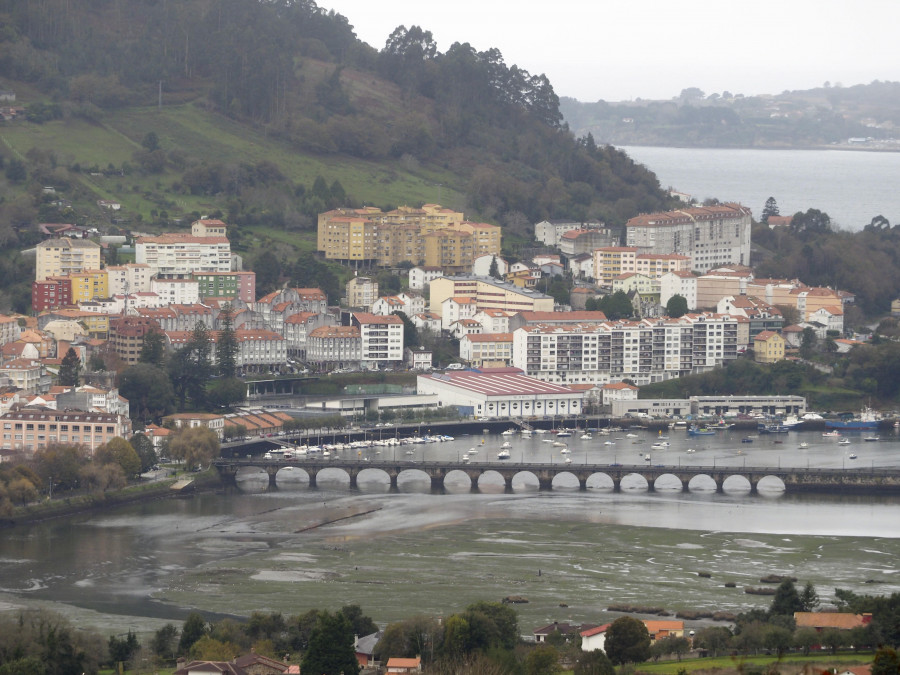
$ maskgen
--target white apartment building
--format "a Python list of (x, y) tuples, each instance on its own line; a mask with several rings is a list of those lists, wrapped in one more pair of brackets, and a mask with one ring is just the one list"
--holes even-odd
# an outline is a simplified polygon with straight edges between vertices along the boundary
[(408, 277), (409, 281), (409, 288), (412, 290), (422, 290), (435, 279), (444, 276), (442, 268), (434, 266), (418, 266), (410, 269)]
[(639, 385), (670, 379), (691, 373), (704, 372), (737, 357), (737, 319), (715, 314), (690, 314), (678, 319), (647, 319), (640, 321), (604, 322), (593, 324), (541, 325), (524, 326), (513, 331), (513, 365), (524, 370), (526, 374), (546, 381), (567, 384), (579, 383), (602, 384), (629, 379)]
[(372, 304), (371, 313), (378, 315), (389, 315), (396, 311), (402, 311), (408, 317), (424, 312), (426, 304), (424, 297), (417, 295), (402, 292), (394, 296), (382, 296)]
[(668, 272), (662, 275), (659, 280), (660, 288), (660, 304), (664, 307), (673, 296), (678, 295), (685, 298), (688, 310), (692, 311), (697, 309), (697, 277), (690, 272), (681, 272)]
[(138, 238), (136, 245), (136, 263), (146, 264), (155, 270), (157, 275), (163, 277), (189, 277), (191, 273), (208, 272), (227, 272), (231, 270), (231, 254), (229, 241), (225, 237), (207, 236), (200, 237), (183, 233), (167, 233), (162, 235)]
[(484, 333), (506, 333), (510, 332), (510, 319), (515, 313), (502, 310), (487, 309), (479, 311), (472, 317), (482, 325)]
[[(234, 332), (238, 344), (237, 367), (248, 371), (275, 370), (287, 363), (287, 342), (282, 335), (273, 331), (265, 330), (249, 330), (239, 329)], [(192, 331), (163, 331), (170, 346), (174, 349), (182, 348), (192, 337)], [(217, 362), (217, 345), (220, 335), (220, 331), (209, 331), (211, 352), (210, 357), (213, 363)]]
[(403, 320), (396, 315), (384, 316), (378, 316), (370, 313), (354, 312), (351, 316), (351, 324), (359, 327), (360, 335), (360, 363), (363, 368), (372, 369), (391, 365), (395, 365), (403, 359), (403, 349), (404, 327)]
[(124, 265), (106, 267), (108, 278), (108, 290), (110, 295), (123, 295), (127, 293), (147, 292), (151, 291), (151, 282), (154, 272), (148, 264), (129, 263)]
[(468, 297), (452, 297), (445, 299), (441, 306), (441, 328), (448, 331), (453, 324), (462, 319), (472, 319), (476, 315), (478, 308), (476, 299)]
[(19, 325), (18, 320), (12, 317), (4, 315), (0, 315), (0, 346), (17, 340), (21, 334), (21, 328)]
[(200, 299), (199, 292), (199, 285), (197, 281), (191, 278), (153, 278), (151, 281), (151, 286), (150, 290), (158, 295), (163, 301), (163, 305), (176, 304), (186, 304), (186, 305), (199, 303)]
[(637, 248), (640, 253), (670, 254), (674, 253), (690, 257), (693, 270), (702, 273), (719, 266), (732, 264), (745, 265), (750, 262), (751, 209), (732, 203), (706, 207), (696, 207), (675, 211), (637, 216), (626, 223), (626, 246)]

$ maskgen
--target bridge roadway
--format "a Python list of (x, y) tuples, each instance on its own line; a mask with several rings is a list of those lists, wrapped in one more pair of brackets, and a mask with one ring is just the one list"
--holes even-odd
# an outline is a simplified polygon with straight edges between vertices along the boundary
[(530, 473), (538, 479), (540, 490), (552, 490), (554, 478), (562, 473), (577, 477), (581, 490), (587, 490), (587, 480), (594, 475), (606, 475), (612, 480), (614, 491), (620, 491), (622, 478), (631, 474), (645, 478), (649, 491), (654, 491), (656, 481), (662, 476), (674, 476), (680, 480), (683, 491), (689, 491), (690, 480), (698, 476), (707, 476), (715, 482), (716, 492), (723, 492), (726, 479), (733, 476), (742, 476), (748, 481), (752, 492), (756, 492), (761, 478), (772, 477), (780, 479), (786, 492), (848, 493), (865, 494), (900, 494), (900, 469), (847, 469), (699, 466), (695, 467), (654, 465), (514, 463), (500, 460), (489, 462), (426, 462), (387, 460), (366, 461), (357, 459), (325, 458), (314, 456), (291, 461), (287, 460), (255, 458), (239, 459), (217, 459), (213, 463), (224, 483), (235, 486), (238, 470), (246, 468), (257, 468), (268, 473), (270, 489), (277, 489), (276, 473), (286, 467), (306, 471), (310, 486), (315, 488), (317, 475), (325, 469), (340, 469), (348, 475), (351, 488), (356, 488), (358, 475), (365, 470), (381, 471), (389, 477), (391, 488), (396, 489), (398, 476), (405, 471), (419, 471), (429, 475), (433, 490), (443, 489), (445, 477), (451, 472), (459, 471), (471, 478), (473, 491), (477, 490), (480, 476), (493, 471), (504, 479), (507, 491), (511, 491), (513, 478), (519, 473)]

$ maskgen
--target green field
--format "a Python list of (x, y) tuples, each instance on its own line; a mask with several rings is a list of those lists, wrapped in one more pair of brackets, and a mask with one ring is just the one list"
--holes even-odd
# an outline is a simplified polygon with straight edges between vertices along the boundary
[(141, 148), (141, 140), (151, 131), (157, 134), (164, 151), (178, 150), (192, 163), (252, 163), (266, 160), (275, 163), (291, 181), (309, 186), (320, 175), (329, 183), (338, 179), (353, 200), (377, 205), (440, 202), (460, 209), (465, 203), (464, 195), (451, 187), (462, 180), (449, 172), (417, 167), (412, 172), (400, 162), (378, 163), (336, 155), (316, 155), (300, 151), (281, 139), (191, 104), (164, 107), (130, 108), (108, 113), (97, 124), (76, 117), (39, 124), (22, 121), (0, 127), (0, 140), (17, 156), (24, 157), (31, 148), (54, 152), (60, 167), (82, 166), (83, 172), (68, 175), (85, 190), (81, 202), (75, 205), (97, 211), (93, 202), (99, 199), (112, 199), (123, 203), (123, 216), (141, 215), (150, 222), (152, 209), (166, 209), (171, 217), (179, 213), (206, 212), (227, 208), (223, 197), (186, 195), (171, 191), (171, 184), (179, 180), (181, 172), (170, 168), (161, 174), (145, 175), (135, 171), (127, 175), (95, 176), (86, 172), (89, 167), (104, 169), (110, 164), (118, 168), (127, 163), (134, 165), (133, 154)]

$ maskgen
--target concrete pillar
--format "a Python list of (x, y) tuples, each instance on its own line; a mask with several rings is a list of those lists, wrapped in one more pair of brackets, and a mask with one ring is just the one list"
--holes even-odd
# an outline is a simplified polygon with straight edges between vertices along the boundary
[(579, 488), (582, 492), (587, 490), (587, 478), (579, 478)]
[(552, 477), (539, 477), (539, 490), (543, 491), (546, 490), (552, 490)]
[(444, 475), (431, 475), (431, 491), (442, 491), (444, 487)]
[(654, 479), (650, 478), (647, 479), (648, 488), (648, 492), (652, 493), (655, 492), (655, 483)]
[(621, 492), (621, 478), (615, 478), (615, 477), (611, 480), (613, 480), (613, 491), (616, 492)]
[(349, 477), (349, 485), (351, 489), (357, 489), (357, 481), (358, 471), (351, 470), (348, 471)]
[(758, 492), (758, 481), (755, 481), (751, 480), (750, 483), (750, 493), (753, 494), (757, 494)]
[(313, 488), (317, 487), (316, 481), (317, 471), (308, 470), (309, 478), (309, 488)]
[(716, 484), (716, 492), (719, 493), (724, 493), (724, 478), (720, 478), (722, 479), (714, 479)]
[(514, 475), (510, 474), (504, 477), (505, 487), (505, 493), (512, 493), (513, 491), (512, 481)]
[(277, 483), (276, 478), (277, 470), (273, 469), (268, 470), (268, 475), (269, 481), (268, 490), (277, 490)]
[(389, 475), (390, 481), (390, 486), (391, 490), (396, 491), (398, 488), (398, 474), (391, 474)]

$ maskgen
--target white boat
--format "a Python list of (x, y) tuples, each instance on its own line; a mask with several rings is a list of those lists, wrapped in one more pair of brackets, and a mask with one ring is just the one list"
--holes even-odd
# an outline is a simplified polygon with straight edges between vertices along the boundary
[(501, 446), (501, 449), (510, 449), (512, 446), (510, 442), (506, 441), (507, 442), (503, 442)]
[(615, 442), (613, 441), (606, 441), (605, 440), (604, 445), (609, 446), (615, 445)]
[(534, 433), (539, 434), (546, 434), (548, 430), (544, 429), (536, 429), (534, 432)]
[(580, 440), (592, 440), (592, 435), (588, 433), (586, 433), (580, 436)]
[(566, 443), (559, 441), (553, 441), (552, 444), (553, 447), (566, 447)]
[(562, 454), (569, 454), (570, 450), (566, 447), (564, 447), (561, 451)]
[(822, 434), (823, 437), (840, 437), (841, 435), (840, 431), (835, 430), (834, 431), (824, 432)]
[(651, 460), (651, 455), (649, 454), (647, 454), (644, 456), (644, 460), (648, 462), (652, 461)]
[(507, 429), (501, 433), (501, 435), (508, 436), (510, 436), (515, 435), (516, 431), (515, 429)]
[(545, 443), (549, 443), (553, 444), (556, 442), (552, 439), (542, 439), (542, 442)]
[(571, 459), (567, 457), (564, 461), (565, 464), (571, 464), (572, 462), (572, 460)]
[(850, 445), (851, 443), (851, 441), (850, 440), (846, 438), (842, 438), (838, 443), (840, 445)]
[(572, 435), (571, 431), (562, 430), (557, 433), (557, 437), (571, 437)]
[(505, 460), (510, 458), (510, 454), (509, 450), (505, 449), (501, 449), (497, 456), (498, 460)]
[(805, 449), (809, 448), (809, 444), (806, 442), (800, 442), (798, 446), (801, 449)]
[(666, 442), (659, 442), (651, 444), (651, 449), (662, 450), (666, 449), (670, 444)]
[(691, 448), (688, 448), (686, 451), (687, 453), (692, 454), (696, 452), (695, 449)]
[(624, 437), (629, 438), (638, 438), (638, 434), (630, 433), (629, 433)]
[(864, 442), (876, 442), (880, 441), (880, 437), (876, 435), (874, 436), (867, 436), (863, 438)]
[(473, 447), (468, 450), (467, 454), (471, 456), (472, 455), (478, 454), (478, 449), (474, 447)]
[(851, 453), (848, 457), (850, 458), (848, 459), (854, 460), (858, 458), (858, 457), (855, 453)]

